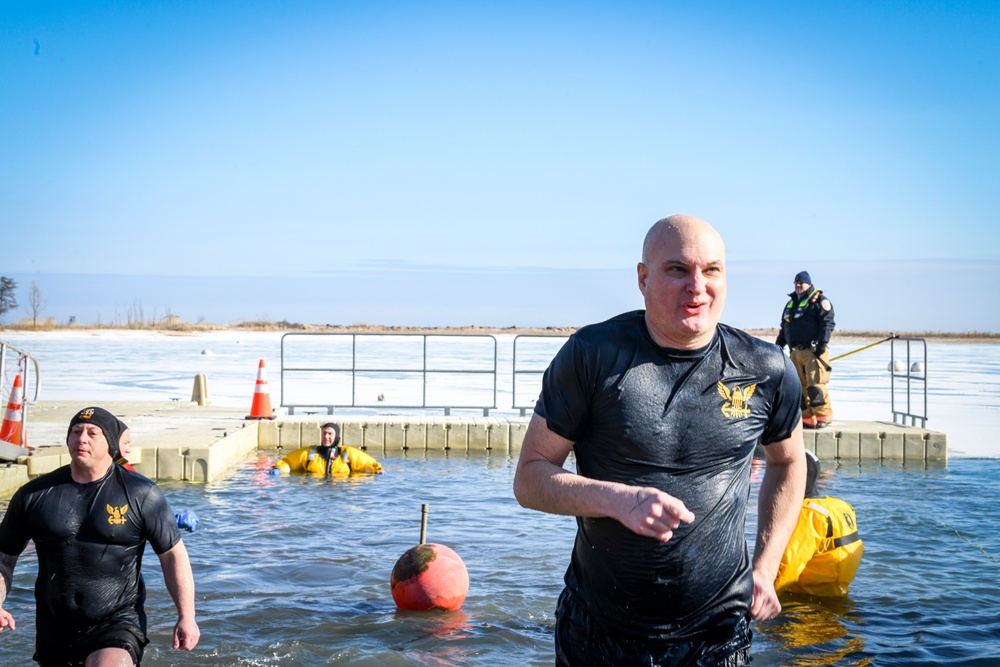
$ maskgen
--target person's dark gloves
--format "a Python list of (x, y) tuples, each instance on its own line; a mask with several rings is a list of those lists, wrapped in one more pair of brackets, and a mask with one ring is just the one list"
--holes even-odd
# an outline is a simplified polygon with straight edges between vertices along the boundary
[(179, 528), (187, 530), (189, 532), (194, 532), (198, 524), (199, 520), (196, 514), (193, 510), (183, 510), (185, 511), (175, 512), (175, 518)]
[(815, 349), (815, 356), (820, 357), (827, 352), (827, 343), (821, 341), (816, 344)]

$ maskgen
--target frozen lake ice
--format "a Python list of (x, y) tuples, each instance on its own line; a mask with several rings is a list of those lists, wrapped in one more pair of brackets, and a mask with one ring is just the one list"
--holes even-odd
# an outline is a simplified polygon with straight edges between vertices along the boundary
[[(206, 375), (210, 401), (216, 406), (251, 407), (259, 360), (264, 359), (271, 403), (277, 410), (282, 400), (282, 332), (218, 331), (190, 334), (168, 334), (146, 331), (92, 331), (3, 332), (0, 339), (31, 354), (40, 365), (40, 400), (98, 404), (103, 401), (190, 400), (196, 374)], [(1000, 458), (1000, 345), (930, 341), (927, 345), (927, 428), (947, 434), (951, 457)], [(514, 334), (497, 334), (495, 338), (496, 361), (495, 398), (493, 374), (457, 373), (429, 379), (427, 399), (421, 396), (422, 385), (403, 373), (362, 373), (354, 389), (353, 404), (369, 408), (336, 408), (335, 414), (412, 412), (414, 405), (489, 405), (496, 401), (491, 414), (519, 414), (518, 406), (531, 405), (539, 387), (538, 375), (513, 375)], [(886, 343), (836, 361), (829, 386), (836, 419), (891, 422), (890, 385), (890, 345)], [(357, 345), (356, 357), (358, 368), (420, 369), (422, 351), (409, 340), (379, 335), (380, 340)], [(339, 368), (352, 363), (342, 348), (344, 337), (307, 340), (290, 336), (285, 345), (286, 367), (326, 365)], [(436, 338), (428, 343), (429, 366), (442, 369), (493, 369), (492, 343), (487, 340), (485, 353), (481, 337), (463, 350), (434, 350), (442, 344)], [(564, 338), (520, 340), (518, 368), (543, 369)], [(285, 401), (308, 405), (312, 385), (292, 385), (296, 375), (290, 371)], [(330, 379), (328, 396), (340, 405), (351, 404), (352, 396)], [(835, 342), (830, 347), (830, 358), (855, 350), (861, 345)], [(8, 353), (3, 395), (8, 395), (15, 358)], [(914, 395), (922, 412), (922, 385)], [(27, 399), (34, 399), (34, 387), (27, 387)], [(903, 352), (897, 341), (897, 357)], [(441, 409), (428, 411), (440, 416)]]

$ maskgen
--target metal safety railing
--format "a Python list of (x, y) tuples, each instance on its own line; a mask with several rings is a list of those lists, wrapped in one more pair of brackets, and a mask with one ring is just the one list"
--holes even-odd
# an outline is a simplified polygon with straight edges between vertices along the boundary
[[(31, 404), (37, 403), (40, 392), (40, 368), (36, 359), (30, 354), (4, 341), (0, 341), (0, 376), (4, 384), (4, 394), (9, 395), (9, 388), (8, 373), (11, 363), (7, 358), (16, 356), (12, 373), (21, 375), (24, 392), (24, 403)], [(29, 398), (28, 387), (33, 387), (33, 397)], [(34, 375), (30, 374), (34, 368)]]
[[(446, 416), (456, 409), (480, 409), (485, 417), (498, 407), (498, 342), (494, 335), (464, 334), (324, 333), (286, 333), (281, 340), (281, 406), (294, 415), (296, 410), (321, 409), (332, 415), (336, 409), (354, 408), (376, 410), (407, 408), (443, 410)], [(893, 422), (926, 427), (928, 400), (926, 340), (892, 336), (878, 343), (891, 342), (891, 407)], [(542, 335), (526, 334), (513, 337), (511, 361), (511, 408), (523, 417), (535, 407), (545, 370), (568, 337), (564, 335)], [(876, 345), (872, 344), (837, 357), (837, 359)]]
[(567, 336), (535, 335), (516, 335), (513, 342), (512, 365), (512, 409), (519, 410), (521, 417), (526, 416), (528, 410), (533, 410), (540, 391), (542, 376), (555, 355), (568, 338)]
[[(891, 407), (893, 422), (914, 425), (919, 421), (921, 428), (926, 426), (928, 407), (927, 360), (926, 340), (921, 338), (909, 338), (893, 335), (883, 340), (835, 358), (835, 360), (884, 342), (892, 342), (889, 369), (891, 373)], [(512, 394), (513, 408), (520, 411), (521, 417), (533, 409), (541, 386), (541, 379), (549, 363), (567, 336), (520, 335), (514, 338), (513, 353), (513, 373)], [(905, 352), (896, 348), (896, 344), (905, 345)], [(905, 355), (905, 359), (897, 358)]]
[(296, 333), (287, 333), (281, 339), (281, 405), (294, 415), (296, 409), (321, 408), (331, 414), (338, 408), (384, 409), (395, 408), (443, 409), (446, 416), (454, 409), (481, 409), (485, 417), (497, 407), (497, 340), (493, 335), (471, 334)]
[[(928, 416), (927, 347), (925, 339), (919, 338), (896, 337), (891, 340), (891, 348), (889, 368), (890, 373), (891, 403), (893, 422), (906, 425), (908, 418), (910, 426), (916, 426), (919, 419), (921, 428), (925, 428)], [(901, 349), (897, 359), (897, 343)]]
[(37, 403), (40, 393), (40, 368), (36, 359), (30, 354), (4, 341), (0, 341), (0, 381), (2, 381), (4, 401), (0, 409), (5, 409), (8, 405), (13, 387), (14, 379), (19, 374), (22, 384), (21, 434), (27, 433), (28, 411), (27, 406)]

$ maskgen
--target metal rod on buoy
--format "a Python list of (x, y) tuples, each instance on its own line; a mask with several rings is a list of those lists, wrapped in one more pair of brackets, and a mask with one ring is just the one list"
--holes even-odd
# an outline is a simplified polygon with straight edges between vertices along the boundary
[(422, 545), (426, 543), (427, 520), (429, 507), (428, 504), (422, 504), (422, 515), (421, 520), (420, 539), (419, 544)]

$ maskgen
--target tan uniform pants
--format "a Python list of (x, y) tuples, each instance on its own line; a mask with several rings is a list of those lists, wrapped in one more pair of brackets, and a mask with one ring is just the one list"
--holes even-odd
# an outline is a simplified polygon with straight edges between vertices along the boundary
[(832, 418), (832, 409), (826, 385), (830, 378), (830, 366), (828, 350), (819, 359), (812, 350), (807, 348), (800, 350), (791, 350), (790, 357), (799, 377), (802, 387), (802, 414), (803, 418), (823, 416)]

